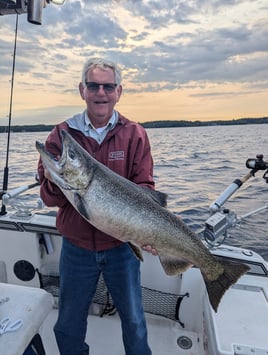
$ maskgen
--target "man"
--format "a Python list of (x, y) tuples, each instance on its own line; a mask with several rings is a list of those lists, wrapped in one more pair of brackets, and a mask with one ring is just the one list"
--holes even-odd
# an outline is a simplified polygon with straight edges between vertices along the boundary
[[(60, 287), (59, 316), (54, 328), (56, 338), (61, 355), (84, 355), (89, 354), (89, 347), (85, 342), (87, 323), (88, 310), (96, 289), (97, 283), (101, 272), (109, 290), (121, 320), (122, 326), (123, 339), (126, 355), (150, 355), (151, 351), (147, 342), (147, 332), (142, 302), (140, 282), (140, 263), (134, 255), (128, 244), (120, 241), (96, 229), (81, 217), (67, 200), (58, 187), (50, 180), (50, 176), (40, 161), (38, 169), (41, 185), (40, 194), (47, 206), (59, 206), (56, 223), (58, 229), (63, 236), (63, 241), (60, 264)], [(153, 164), (149, 142), (145, 130), (139, 125), (130, 121), (114, 109), (115, 105), (119, 101), (122, 91), (120, 71), (115, 63), (98, 58), (94, 58), (87, 61), (83, 69), (81, 82), (79, 86), (80, 95), (87, 105), (85, 111), (55, 126), (46, 142), (46, 148), (57, 158), (61, 152), (60, 130), (65, 129), (91, 154), (98, 160), (114, 171), (137, 184), (154, 189), (153, 172)], [(148, 245), (143, 248), (153, 254), (157, 252)]]

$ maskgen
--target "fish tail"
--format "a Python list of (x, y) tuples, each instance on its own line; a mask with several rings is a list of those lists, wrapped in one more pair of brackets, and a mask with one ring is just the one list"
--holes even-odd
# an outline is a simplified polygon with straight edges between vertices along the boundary
[(216, 280), (210, 281), (203, 275), (206, 287), (211, 305), (215, 312), (217, 312), (217, 309), (222, 297), (226, 291), (231, 285), (235, 284), (238, 279), (245, 273), (250, 269), (247, 265), (241, 263), (235, 262), (225, 261), (221, 261), (225, 271), (221, 274), (219, 276)]

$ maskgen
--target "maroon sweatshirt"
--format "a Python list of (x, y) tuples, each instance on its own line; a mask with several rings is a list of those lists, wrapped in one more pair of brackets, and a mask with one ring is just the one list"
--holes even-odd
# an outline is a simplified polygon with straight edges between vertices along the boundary
[[(56, 157), (61, 155), (61, 140), (60, 131), (64, 129), (69, 132), (75, 140), (96, 159), (120, 175), (140, 185), (154, 189), (153, 172), (153, 163), (149, 141), (145, 130), (142, 126), (127, 119), (120, 114), (116, 125), (112, 130), (108, 132), (104, 140), (100, 145), (93, 138), (85, 136), (81, 131), (69, 127), (66, 121), (55, 126), (48, 137), (45, 145), (46, 149)], [(77, 246), (96, 251), (106, 250), (120, 245), (122, 242), (100, 231), (94, 227), (83, 218), (79, 214), (68, 201), (59, 188), (54, 184), (44, 177), (44, 169), (40, 160), (38, 166), (38, 171), (41, 184), (40, 193), (42, 199), (48, 207), (58, 206), (58, 211), (56, 221), (56, 226), (59, 232)]]

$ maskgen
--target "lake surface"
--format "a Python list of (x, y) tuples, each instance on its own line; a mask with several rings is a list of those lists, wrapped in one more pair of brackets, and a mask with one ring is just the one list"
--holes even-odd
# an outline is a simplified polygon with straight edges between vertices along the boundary
[[(187, 224), (198, 233), (203, 232), (205, 222), (209, 215), (209, 206), (235, 179), (244, 177), (249, 171), (244, 164), (248, 158), (255, 158), (257, 154), (264, 153), (264, 160), (268, 160), (268, 124), (261, 125), (242, 125), (174, 128), (152, 129), (147, 129), (151, 144), (155, 167), (154, 172), (157, 189), (168, 194), (168, 208), (173, 212), (180, 215)], [(9, 189), (34, 182), (38, 155), (35, 149), (35, 140), (44, 142), (49, 132), (37, 132), (35, 133), (12, 133), (10, 141), (9, 164)], [(226, 243), (255, 250), (268, 260), (268, 209), (245, 220), (239, 226), (229, 231), (230, 235)], [(241, 187), (225, 205), (225, 207), (236, 213), (239, 217), (251, 211), (268, 204), (268, 185), (263, 178), (264, 171), (260, 171)], [(2, 184), (4, 168), (6, 164), (6, 155), (7, 135), (2, 133), (0, 137), (0, 184)], [(33, 192), (38, 196), (38, 188), (27, 193)]]

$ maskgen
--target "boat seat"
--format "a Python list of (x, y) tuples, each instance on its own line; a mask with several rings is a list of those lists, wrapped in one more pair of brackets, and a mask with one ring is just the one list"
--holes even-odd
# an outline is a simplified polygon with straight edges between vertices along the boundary
[(206, 324), (208, 324), (206, 331), (208, 334), (208, 346), (211, 354), (218, 355), (253, 355), (260, 355), (268, 353), (268, 340), (267, 335), (268, 313), (268, 302), (265, 291), (265, 284), (266, 278), (258, 277), (260, 284), (255, 286), (253, 279), (245, 281), (253, 276), (246, 276), (240, 280), (240, 284), (236, 284), (226, 292), (221, 301), (217, 314), (213, 311), (207, 298), (205, 301), (205, 316), (207, 320)]

